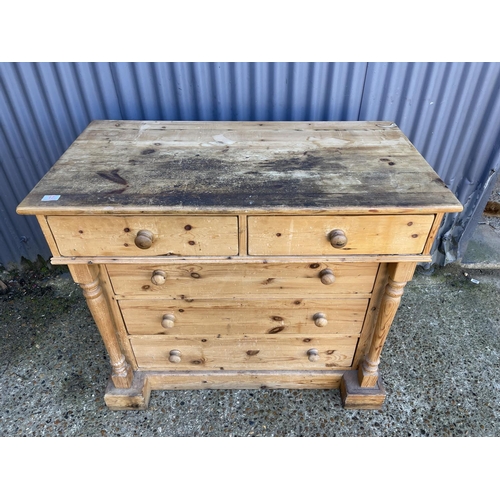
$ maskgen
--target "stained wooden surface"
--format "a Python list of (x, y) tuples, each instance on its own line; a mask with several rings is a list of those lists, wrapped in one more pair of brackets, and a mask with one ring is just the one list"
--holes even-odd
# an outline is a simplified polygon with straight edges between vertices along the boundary
[(162, 369), (159, 371), (136, 371), (131, 389), (115, 388), (111, 380), (108, 384), (104, 398), (107, 405), (111, 410), (132, 410), (147, 409), (149, 401), (151, 390), (182, 390), (205, 389), (338, 389), (344, 371), (326, 370), (321, 371), (305, 370), (296, 371), (258, 370), (232, 371), (228, 370), (192, 371), (188, 370), (178, 371), (170, 371)]
[[(48, 216), (47, 220), (56, 242), (60, 254), (64, 256), (139, 256), (180, 255), (184, 256), (205, 255), (236, 255), (238, 251), (238, 218), (233, 216), (82, 216)], [(138, 248), (135, 243), (135, 239), (140, 230), (148, 230), (154, 236), (150, 248)]]
[[(248, 246), (250, 255), (313, 255), (378, 254), (420, 253), (426, 243), (428, 234), (434, 219), (434, 215), (382, 215), (368, 216), (257, 216), (248, 218)], [(335, 229), (344, 230), (348, 243), (342, 248), (334, 248), (327, 237)]]
[[(313, 339), (290, 335), (267, 338), (244, 338), (238, 339), (205, 335), (199, 336), (178, 336), (174, 338), (158, 337), (133, 337), (131, 341), (140, 369), (151, 370), (161, 369), (176, 370), (236, 370), (240, 369), (255, 370), (298, 370), (331, 370), (350, 367), (358, 338), (351, 336), (326, 336)], [(308, 360), (307, 351), (313, 347), (318, 348), (319, 358), (315, 363)], [(175, 349), (180, 351), (181, 362), (172, 364), (169, 360), (170, 351)]]
[(150, 384), (151, 389), (162, 390), (180, 389), (184, 390), (203, 389), (327, 389), (338, 389), (342, 376), (345, 372), (345, 366), (341, 371), (333, 369), (323, 370), (255, 370), (248, 369), (235, 371), (226, 370), (186, 371), (147, 371), (139, 372), (146, 376)]
[[(290, 333), (295, 334), (320, 335), (333, 334), (358, 334), (361, 330), (368, 302), (366, 299), (316, 299), (310, 298), (255, 300), (225, 300), (215, 299), (196, 299), (191, 302), (180, 302), (176, 300), (123, 300), (119, 303), (129, 335), (145, 335), (174, 336), (178, 334), (217, 334), (223, 337), (230, 336), (258, 335), (277, 336)], [(313, 316), (319, 312), (325, 313), (328, 320), (327, 326), (319, 327), (314, 324)], [(162, 319), (165, 314), (171, 314), (175, 317), (174, 326), (170, 328), (163, 328)]]
[[(306, 263), (233, 263), (211, 264), (193, 262), (181, 264), (167, 264), (162, 266), (115, 264), (108, 264), (107, 268), (116, 296), (146, 298), (159, 297), (190, 301), (196, 298), (246, 298), (267, 296), (272, 297), (293, 297), (302, 296), (329, 297), (345, 294), (370, 294), (378, 267), (377, 263), (354, 263), (324, 264), (313, 260)], [(326, 269), (331, 269), (336, 280), (327, 286), (321, 282), (320, 273)], [(161, 285), (152, 284), (151, 277), (156, 270), (162, 270), (166, 276), (165, 283)]]
[(355, 372), (349, 371), (344, 373), (341, 381), (340, 388), (342, 402), (345, 409), (358, 410), (362, 409), (379, 410), (381, 409), (386, 397), (386, 393), (385, 388), (381, 379), (377, 379), (375, 386), (368, 388), (359, 386)]
[[(459, 211), (462, 207), (455, 197), (394, 123), (385, 122), (175, 122), (93, 121), (21, 204), (18, 208), (20, 214), (131, 213), (197, 213), (268, 213), (273, 212), (384, 213)], [(41, 201), (47, 196), (60, 196), (56, 201)]]

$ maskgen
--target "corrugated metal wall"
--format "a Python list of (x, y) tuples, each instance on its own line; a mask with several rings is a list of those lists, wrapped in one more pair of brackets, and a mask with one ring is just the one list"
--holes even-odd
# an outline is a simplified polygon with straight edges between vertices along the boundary
[(447, 217), (438, 239), (441, 252), (434, 252), (434, 261), (440, 264), (455, 260), (475, 214), (486, 202), (492, 174), (498, 171), (500, 159), (500, 63), (0, 63), (0, 263), (5, 266), (18, 263), (22, 255), (32, 261), (39, 254), (47, 259), (49, 252), (34, 218), (15, 215), (15, 207), (92, 119), (183, 120), (394, 120), (465, 205), (464, 213)]

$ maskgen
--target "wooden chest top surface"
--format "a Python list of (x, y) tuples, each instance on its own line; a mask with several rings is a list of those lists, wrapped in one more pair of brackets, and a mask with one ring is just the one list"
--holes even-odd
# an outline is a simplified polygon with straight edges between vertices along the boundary
[(395, 124), (391, 122), (231, 122), (93, 121), (82, 133), (19, 206), (17, 211), (21, 214), (52, 214), (229, 213), (326, 213), (428, 213), (461, 211), (462, 205)]

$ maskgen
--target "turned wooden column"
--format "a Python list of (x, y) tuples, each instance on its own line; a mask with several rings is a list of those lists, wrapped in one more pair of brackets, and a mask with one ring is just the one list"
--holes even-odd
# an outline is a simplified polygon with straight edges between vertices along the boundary
[(366, 388), (375, 387), (379, 378), (378, 368), (381, 352), (392, 323), (400, 303), (406, 283), (411, 280), (415, 270), (416, 263), (398, 263), (388, 265), (388, 281), (380, 306), (380, 308), (369, 350), (360, 366), (358, 370), (358, 377), (359, 385)]
[(117, 337), (116, 328), (113, 319), (110, 315), (108, 305), (99, 281), (99, 267), (96, 265), (69, 265), (70, 272), (74, 280), (82, 289), (89, 308), (100, 333), (109, 356), (112, 369), (111, 378), (116, 388), (130, 388), (132, 383), (133, 373), (122, 352)]

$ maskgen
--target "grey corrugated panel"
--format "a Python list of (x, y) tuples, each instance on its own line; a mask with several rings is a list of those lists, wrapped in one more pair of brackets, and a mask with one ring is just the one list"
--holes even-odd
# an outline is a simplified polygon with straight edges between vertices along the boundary
[(132, 116), (143, 116), (148, 119), (205, 120), (357, 120), (367, 63), (189, 63), (125, 64), (113, 64), (117, 81), (121, 82), (119, 93), (129, 97), (128, 104), (123, 110), (128, 120)]
[(0, 245), (2, 257), (0, 261), (0, 265), (7, 268), (13, 267), (20, 263), (21, 257), (34, 261), (39, 254), (46, 259), (50, 256), (48, 247), (39, 229), (35, 218), (22, 218), (16, 214), (10, 213), (10, 207), (17, 202), (9, 197), (2, 197), (0, 200)]
[[(0, 191), (2, 198), (2, 237), (9, 240), (0, 247), (0, 263), (48, 252), (34, 218), (17, 216), (14, 208), (92, 119), (183, 120), (391, 120), (397, 123), (466, 206), (464, 214), (447, 216), (438, 238), (449, 260), (456, 259), (460, 238), (484, 199), (491, 170), (497, 170), (499, 161), (500, 67), (499, 63), (368, 63), (287, 62), (267, 63), (237, 62), (83, 63), (0, 63), (0, 123), (2, 130)], [(21, 241), (26, 239), (33, 246), (28, 249)], [(440, 262), (444, 260), (444, 252), (435, 258)]]
[[(50, 163), (51, 159), (44, 140), (40, 135), (33, 113), (31, 104), (26, 94), (24, 82), (20, 74), (21, 69), (14, 64), (5, 64), (0, 67), (0, 87), (2, 91), (0, 95), (1, 126), (6, 140), (11, 147), (12, 159), (17, 163), (14, 171), (23, 170), (26, 161), (29, 168), (25, 168), (24, 175), (28, 177), (27, 182), (40, 177), (44, 172), (43, 165)], [(10, 174), (12, 170), (8, 169), (5, 174)], [(2, 163), (4, 163), (4, 157), (2, 153)], [(34, 132), (29, 134), (29, 130)]]
[(17, 264), (22, 256), (32, 260), (36, 259), (38, 254), (48, 258), (48, 248), (34, 218), (18, 216), (11, 208), (17, 205), (17, 201), (27, 188), (20, 175), (7, 175), (4, 165), (4, 159), (11, 160), (10, 163), (14, 163), (10, 149), (6, 142), (2, 127), (0, 131), (0, 149), (3, 158), (0, 164), (0, 184), (1, 188), (0, 205), (0, 264), (6, 267)]

